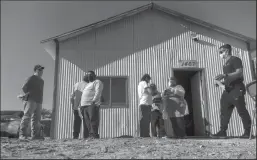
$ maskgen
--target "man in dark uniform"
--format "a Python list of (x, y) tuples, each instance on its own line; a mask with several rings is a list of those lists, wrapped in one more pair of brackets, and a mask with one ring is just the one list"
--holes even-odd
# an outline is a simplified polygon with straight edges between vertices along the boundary
[(243, 74), (243, 67), (241, 59), (232, 55), (231, 53), (232, 49), (230, 44), (225, 44), (219, 48), (219, 51), (220, 57), (226, 61), (225, 65), (223, 67), (223, 74), (216, 76), (215, 80), (219, 81), (223, 80), (222, 84), (224, 85), (224, 89), (220, 102), (221, 107), (220, 110), (220, 131), (212, 136), (212, 137), (217, 138), (217, 137), (224, 138), (226, 137), (226, 132), (231, 115), (233, 111), (234, 107), (236, 107), (238, 113), (242, 120), (244, 129), (244, 134), (240, 137), (243, 138), (248, 138), (250, 135), (251, 121), (250, 116), (246, 108), (245, 98), (244, 96), (246, 92), (245, 86), (243, 82), (244, 81)]

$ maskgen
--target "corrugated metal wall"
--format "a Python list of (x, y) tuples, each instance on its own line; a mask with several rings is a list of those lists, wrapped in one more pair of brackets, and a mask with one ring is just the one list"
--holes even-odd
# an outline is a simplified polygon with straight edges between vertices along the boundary
[[(172, 68), (178, 68), (178, 60), (198, 60), (200, 68), (205, 68), (205, 75), (207, 91), (207, 102), (209, 122), (211, 125), (210, 129), (212, 133), (217, 132), (219, 128), (219, 99), (221, 95), (221, 91), (214, 87), (213, 77), (222, 72), (222, 63), (217, 52), (218, 46), (224, 43), (229, 43), (229, 38), (222, 36), (215, 32), (209, 30), (203, 29), (165, 14), (160, 14), (154, 11), (147, 11), (137, 15), (97, 29), (87, 33), (60, 43), (60, 57), (58, 91), (56, 114), (55, 138), (72, 138), (73, 116), (71, 106), (69, 102), (69, 98), (73, 85), (82, 78), (83, 74), (88, 70), (95, 70), (98, 76), (129, 76), (128, 81), (129, 103), (128, 108), (124, 107), (118, 108), (105, 108), (101, 109), (100, 134), (100, 138), (115, 137), (125, 135), (139, 136), (139, 115), (137, 91), (137, 86), (143, 73), (149, 73), (152, 77), (152, 82), (156, 83), (160, 91), (163, 91), (167, 83), (167, 78), (172, 74)], [(251, 82), (248, 52), (246, 50), (246, 44), (236, 41), (236, 46), (240, 48), (234, 48), (234, 54), (242, 58), (245, 67), (244, 71), (246, 82)], [(243, 131), (241, 120), (234, 110), (229, 126), (228, 135), (240, 135)], [(196, 42), (192, 41), (191, 36), (191, 32), (197, 32), (200, 36), (201, 42)], [(255, 106), (251, 99), (247, 95), (247, 106), (248, 110)]]

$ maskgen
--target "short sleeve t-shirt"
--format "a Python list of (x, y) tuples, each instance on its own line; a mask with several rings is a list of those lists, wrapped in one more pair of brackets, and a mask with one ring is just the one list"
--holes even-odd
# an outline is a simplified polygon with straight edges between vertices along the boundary
[[(232, 73), (234, 72), (238, 69), (243, 68), (242, 60), (240, 58), (233, 56), (232, 56), (226, 63), (223, 67), (223, 73), (226, 74)], [(243, 76), (239, 78), (238, 79), (231, 82), (228, 78), (226, 78), (224, 79), (225, 85), (234, 85), (232, 84), (243, 82), (244, 80)]]
[(138, 90), (139, 100), (139, 102), (140, 100), (139, 105), (152, 105), (152, 96), (148, 93), (145, 92), (145, 90), (148, 86), (148, 85), (145, 81), (141, 81), (138, 86)]

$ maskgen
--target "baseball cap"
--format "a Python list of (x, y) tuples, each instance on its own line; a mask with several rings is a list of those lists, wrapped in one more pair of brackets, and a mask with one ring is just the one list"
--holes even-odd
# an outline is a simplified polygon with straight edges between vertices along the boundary
[(44, 67), (40, 65), (35, 65), (34, 67), (34, 71), (38, 70), (42, 70), (46, 67)]

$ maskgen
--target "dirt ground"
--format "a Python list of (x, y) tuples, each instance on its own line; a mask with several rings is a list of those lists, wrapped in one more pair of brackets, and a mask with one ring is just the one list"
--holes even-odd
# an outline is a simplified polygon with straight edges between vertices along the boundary
[(217, 159), (256, 159), (256, 139), (248, 140), (250, 139), (169, 139), (147, 138), (121, 138), (105, 139), (91, 140), (87, 141), (82, 139), (74, 140), (70, 139), (60, 140), (53, 140), (47, 139), (44, 141), (39, 140), (27, 142), (20, 142), (16, 139), (1, 138), (1, 159), (5, 159), (9, 158), (14, 159), (29, 159), (36, 158), (47, 159), (51, 158), (70, 159), (80, 159), (78, 158), (86, 159), (90, 158), (91, 159), (134, 159), (181, 159), (188, 158), (193, 159), (197, 158), (202, 159), (212, 158)]

